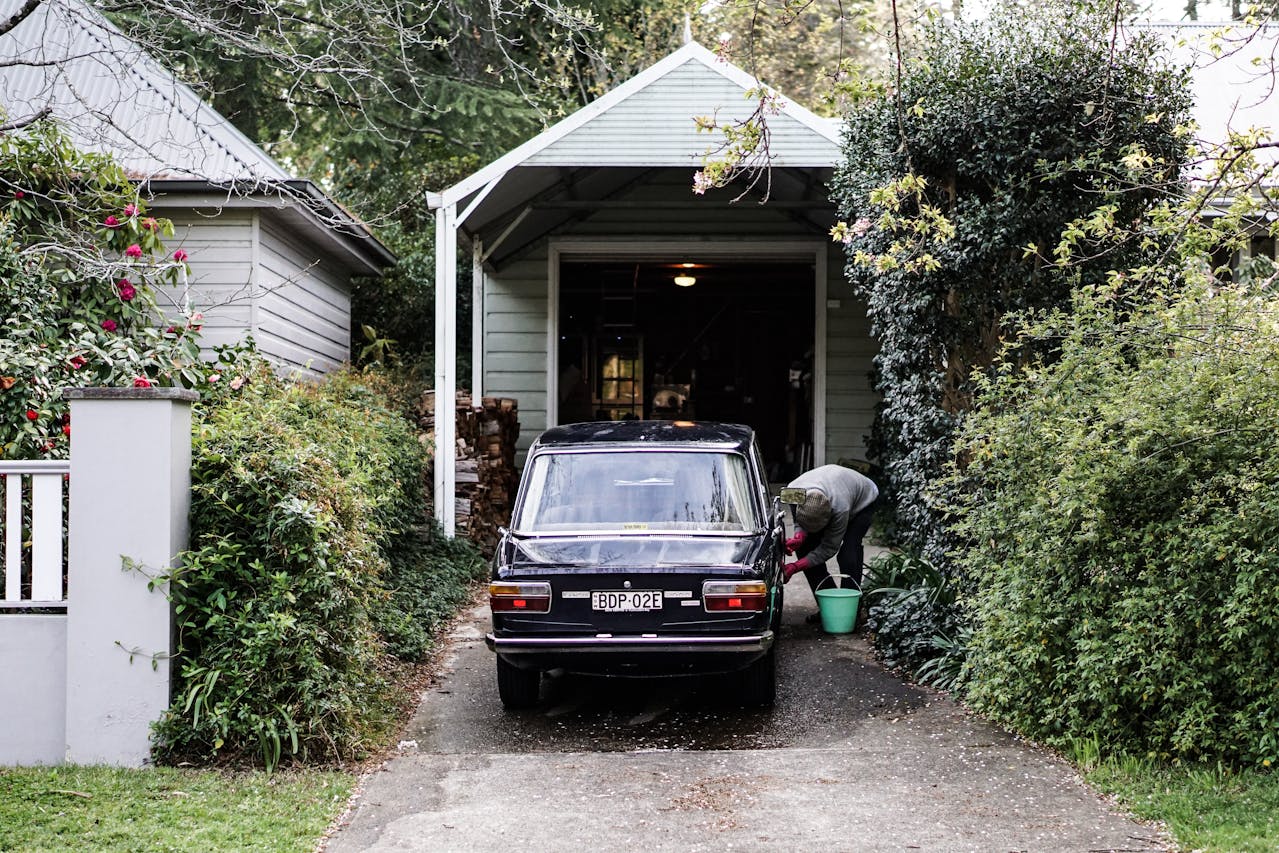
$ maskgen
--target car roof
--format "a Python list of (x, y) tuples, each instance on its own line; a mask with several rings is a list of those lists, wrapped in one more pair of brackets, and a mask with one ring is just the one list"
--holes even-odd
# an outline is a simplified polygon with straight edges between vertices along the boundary
[(544, 431), (535, 442), (534, 449), (555, 449), (586, 446), (599, 447), (603, 445), (671, 445), (684, 446), (696, 444), (711, 445), (747, 452), (751, 445), (754, 433), (750, 426), (703, 421), (632, 420), (588, 422), (558, 426)]

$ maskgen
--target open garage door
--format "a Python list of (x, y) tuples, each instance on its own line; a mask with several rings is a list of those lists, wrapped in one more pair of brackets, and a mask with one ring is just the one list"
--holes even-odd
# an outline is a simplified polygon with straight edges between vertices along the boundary
[(815, 283), (814, 264), (798, 262), (731, 262), (676, 259), (666, 262), (563, 261), (559, 279), (558, 423), (631, 418), (709, 420), (749, 424), (757, 431), (771, 480), (785, 481), (812, 463)]

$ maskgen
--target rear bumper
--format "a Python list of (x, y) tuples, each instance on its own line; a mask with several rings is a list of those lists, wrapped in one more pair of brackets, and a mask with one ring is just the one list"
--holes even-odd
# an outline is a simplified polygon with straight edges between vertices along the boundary
[(654, 654), (717, 654), (724, 653), (763, 654), (774, 644), (774, 633), (770, 630), (757, 635), (724, 637), (720, 636), (627, 635), (621, 636), (610, 635), (529, 637), (500, 637), (491, 632), (485, 636), (489, 649), (504, 655), (515, 655), (525, 653), (601, 653), (637, 651)]
[(767, 653), (775, 643), (775, 633), (771, 630), (758, 634), (731, 636), (630, 635), (523, 636), (509, 637), (488, 633), (485, 640), (489, 648), (509, 663), (521, 668), (553, 669), (558, 667), (577, 672), (612, 674), (685, 674), (727, 672), (742, 669)]

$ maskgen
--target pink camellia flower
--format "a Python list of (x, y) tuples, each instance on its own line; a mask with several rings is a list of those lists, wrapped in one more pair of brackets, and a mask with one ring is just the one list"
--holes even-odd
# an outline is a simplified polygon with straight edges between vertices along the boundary
[(109, 332), (113, 332), (117, 330), (117, 323), (112, 319), (109, 318), (102, 321), (101, 326), (103, 329)]
[(138, 211), (136, 205), (132, 204), (128, 204), (124, 207), (123, 212), (126, 217), (132, 217), (136, 215)]
[(16, 199), (21, 199), (25, 198), (25, 192), (19, 189), (14, 191), (13, 196)]
[(108, 215), (104, 221), (104, 225), (109, 228), (117, 228), (120, 224), (119, 220), (113, 215)]
[(150, 380), (144, 377), (138, 377), (133, 380), (133, 387), (138, 388), (145, 388), (152, 387)]
[(154, 231), (158, 229), (158, 221), (152, 217), (148, 217), (142, 220), (141, 225), (146, 230)]
[(198, 331), (202, 328), (203, 312), (196, 312), (192, 314), (187, 323), (187, 328), (193, 330)]
[(179, 249), (174, 252), (173, 257), (175, 261), (180, 262), (186, 262), (189, 256), (183, 249)]
[(69, 364), (73, 369), (78, 370), (82, 368), (87, 362), (83, 357), (77, 355), (69, 358)]
[(219, 382), (221, 378), (221, 374), (217, 372), (212, 372), (208, 377), (208, 382), (212, 384)]
[(120, 299), (126, 302), (130, 301), (136, 296), (136, 290), (132, 284), (127, 279), (123, 279), (118, 282), (117, 287)]
[(25, 414), (26, 418), (30, 421), (34, 422), (39, 419), (39, 414), (34, 410), (28, 409)]
[(126, 256), (133, 258), (139, 258), (142, 256), (143, 252), (140, 246), (136, 243), (128, 246), (125, 251)]

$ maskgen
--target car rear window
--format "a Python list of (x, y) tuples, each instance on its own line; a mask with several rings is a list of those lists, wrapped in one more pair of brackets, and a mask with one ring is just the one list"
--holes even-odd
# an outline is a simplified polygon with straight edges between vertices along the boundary
[(688, 451), (618, 451), (614, 452), (556, 452), (536, 455), (525, 475), (525, 495), (513, 528), (519, 533), (550, 533), (574, 531), (648, 532), (652, 531), (743, 532), (753, 530), (749, 475), (744, 458), (735, 453)]

